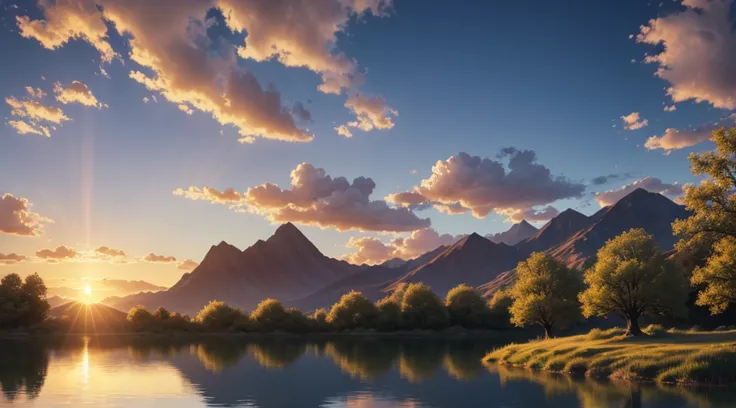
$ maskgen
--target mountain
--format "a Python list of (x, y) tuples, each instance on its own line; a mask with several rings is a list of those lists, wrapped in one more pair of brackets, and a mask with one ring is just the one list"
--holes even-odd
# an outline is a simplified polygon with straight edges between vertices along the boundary
[(523, 258), (523, 254), (518, 249), (502, 243), (496, 244), (474, 232), (446, 249), (428, 262), (412, 270), (397, 280), (386, 289), (390, 290), (402, 283), (409, 283), (422, 282), (432, 287), (435, 292), (443, 296), (452, 288), (462, 283), (477, 287), (496, 278), (498, 274), (514, 267)]
[(678, 239), (672, 233), (671, 225), (675, 220), (689, 217), (690, 213), (682, 206), (677, 204), (660, 194), (652, 193), (642, 189), (637, 189), (610, 207), (606, 207), (591, 217), (594, 222), (590, 226), (579, 231), (567, 240), (549, 251), (550, 254), (572, 266), (580, 267), (589, 257), (593, 256), (607, 241), (632, 228), (642, 228), (648, 233), (653, 235), (656, 242), (663, 251), (671, 250)]
[(517, 244), (516, 247), (522, 252), (529, 254), (535, 251), (544, 251), (563, 242), (580, 230), (590, 225), (592, 221), (589, 217), (572, 209), (567, 209), (552, 219), (535, 234)]
[(53, 308), (49, 312), (49, 316), (60, 319), (63, 318), (69, 322), (71, 332), (119, 332), (124, 329), (127, 322), (126, 318), (127, 314), (121, 311), (105, 305), (99, 304), (87, 304), (76, 301), (72, 301)]
[(504, 232), (488, 235), (485, 237), (495, 243), (503, 243), (511, 246), (515, 245), (519, 242), (536, 234), (539, 230), (530, 224), (525, 220), (513, 225), (509, 230)]
[(303, 297), (355, 272), (360, 268), (346, 262), (326, 257), (291, 223), (282, 224), (267, 241), (260, 240), (243, 251), (225, 242), (212, 246), (200, 264), (191, 272), (186, 274), (170, 289), (155, 293), (147, 292), (115, 299), (105, 299), (104, 303), (123, 310), (138, 304), (153, 308), (163, 306), (175, 311), (194, 314), (211, 300), (217, 299), (250, 311), (263, 299), (271, 297), (286, 301)]
[(57, 295), (47, 296), (46, 300), (49, 304), (50, 307), (53, 308), (58, 306), (69, 302), (73, 300), (73, 299), (60, 296)]

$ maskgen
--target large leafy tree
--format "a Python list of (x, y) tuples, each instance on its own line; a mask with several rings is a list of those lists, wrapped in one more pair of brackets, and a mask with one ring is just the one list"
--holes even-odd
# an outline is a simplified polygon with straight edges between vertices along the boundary
[(431, 287), (422, 283), (412, 283), (407, 285), (402, 298), (401, 306), (403, 322), (406, 327), (410, 329), (440, 329), (446, 327), (449, 323), (449, 315), (444, 303), (433, 291)]
[(45, 284), (38, 274), (34, 273), (26, 277), (24, 282), (18, 274), (10, 274), (4, 277), (0, 282), (0, 327), (12, 327), (27, 326), (37, 324), (45, 320), (50, 307), (46, 300), (47, 290)]
[(543, 328), (547, 337), (551, 337), (554, 328), (570, 324), (579, 318), (580, 312), (580, 306), (577, 299), (578, 294), (582, 289), (582, 281), (579, 273), (567, 267), (557, 260), (543, 253), (533, 253), (528, 259), (519, 263), (516, 269), (517, 280), (510, 292), (513, 302), (509, 310), (511, 315), (511, 322), (520, 327), (537, 324)]
[(716, 143), (716, 151), (690, 155), (691, 169), (695, 176), (704, 175), (710, 177), (697, 185), (686, 187), (685, 204), (694, 214), (688, 218), (676, 221), (673, 225), (673, 232), (682, 237), (678, 244), (678, 250), (685, 252), (701, 252), (705, 250), (712, 253), (705, 266), (696, 268), (691, 279), (692, 284), (701, 288), (696, 303), (709, 308), (713, 314), (723, 313), (731, 302), (736, 301), (736, 252), (736, 197), (736, 128), (727, 129), (722, 128), (713, 132), (712, 140)]
[(449, 313), (451, 324), (463, 326), (467, 328), (480, 328), (488, 325), (490, 314), (490, 309), (487, 300), (476, 290), (472, 287), (465, 284), (461, 284), (448, 292), (445, 303)]
[(627, 320), (627, 335), (642, 335), (638, 322), (639, 317), (643, 315), (655, 315), (678, 314), (684, 311), (687, 294), (687, 281), (683, 272), (673, 261), (666, 259), (658, 247), (652, 236), (647, 234), (643, 229), (633, 229), (610, 240), (598, 251), (596, 263), (585, 272), (585, 281), (589, 286), (580, 296), (584, 316), (606, 316), (610, 314), (619, 314)]

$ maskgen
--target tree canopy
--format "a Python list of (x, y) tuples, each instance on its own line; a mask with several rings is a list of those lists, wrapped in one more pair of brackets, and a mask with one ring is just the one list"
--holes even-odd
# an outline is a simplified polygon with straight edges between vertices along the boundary
[(585, 272), (585, 281), (589, 286), (580, 296), (584, 317), (618, 314), (627, 320), (627, 335), (642, 335), (637, 321), (641, 315), (656, 315), (677, 314), (684, 312), (688, 286), (684, 273), (674, 262), (667, 259), (661, 252), (653, 238), (642, 229), (633, 229), (610, 240), (598, 251), (596, 264)]
[(710, 256), (705, 265), (695, 269), (691, 278), (691, 283), (701, 289), (698, 295), (696, 304), (709, 308), (712, 314), (723, 313), (736, 299), (736, 257), (736, 216), (736, 128), (727, 129), (722, 128), (713, 132), (712, 140), (716, 143), (716, 150), (699, 154), (691, 153), (689, 157), (693, 174), (697, 176), (704, 175), (709, 176), (699, 184), (686, 186), (684, 203), (694, 214), (686, 219), (676, 221), (673, 225), (673, 232), (682, 238), (677, 244), (678, 250), (685, 252), (707, 252)]
[(13, 328), (23, 326), (30, 326), (43, 322), (46, 318), (50, 307), (46, 299), (47, 289), (44, 282), (37, 273), (35, 273), (27, 276), (24, 281), (18, 274), (10, 274), (5, 276), (0, 282), (0, 327)]
[(432, 291), (431, 287), (422, 283), (412, 283), (406, 286), (404, 293), (402, 297), (401, 306), (403, 322), (407, 327), (423, 329), (436, 329), (446, 327), (449, 322), (449, 314), (442, 300)]
[(327, 317), (327, 323), (334, 325), (338, 330), (360, 328), (370, 328), (375, 325), (378, 314), (378, 307), (361, 293), (356, 291), (352, 291), (344, 295), (341, 298), (331, 309)]
[(487, 325), (490, 315), (490, 309), (488, 303), (481, 294), (472, 287), (466, 284), (462, 284), (448, 291), (445, 303), (449, 313), (451, 324), (460, 325), (469, 328), (481, 328)]
[(509, 292), (514, 301), (509, 309), (511, 316), (511, 322), (520, 327), (537, 324), (543, 328), (547, 337), (552, 335), (553, 328), (567, 325), (578, 319), (580, 314), (580, 307), (577, 297), (582, 287), (580, 274), (548, 255), (537, 252), (531, 255), (528, 259), (519, 263), (516, 269), (517, 281)]

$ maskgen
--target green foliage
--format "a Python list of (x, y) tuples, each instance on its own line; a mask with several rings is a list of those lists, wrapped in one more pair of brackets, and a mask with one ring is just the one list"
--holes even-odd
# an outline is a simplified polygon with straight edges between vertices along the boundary
[(321, 308), (316, 310), (308, 316), (308, 322), (312, 330), (320, 332), (329, 330), (330, 327), (326, 320), (327, 320), (327, 311), (323, 308)]
[(305, 332), (309, 330), (310, 326), (308, 318), (297, 308), (290, 308), (286, 310), (287, 318), (283, 329), (287, 331), (296, 333)]
[(381, 299), (377, 303), (378, 312), (377, 327), (378, 329), (384, 331), (399, 330), (402, 326), (402, 316), (400, 303), (392, 296)]
[(687, 298), (687, 283), (683, 272), (671, 261), (665, 258), (651, 236), (642, 229), (633, 229), (610, 240), (598, 252), (596, 265), (585, 272), (585, 281), (589, 286), (580, 296), (584, 316), (606, 316), (610, 314), (617, 314), (627, 318), (627, 334), (634, 335), (642, 334), (638, 324), (638, 318), (643, 315), (655, 315), (680, 314), (684, 312)]
[(727, 236), (720, 240), (714, 245), (712, 254), (704, 266), (695, 268), (691, 278), (691, 285), (702, 288), (698, 293), (696, 304), (700, 306), (708, 307), (712, 314), (720, 314), (726, 311), (731, 303), (736, 302), (736, 238)]
[(401, 305), (402, 315), (404, 325), (410, 329), (440, 329), (448, 326), (449, 322), (449, 314), (442, 300), (434, 293), (430, 287), (422, 283), (412, 283), (406, 286)]
[(8, 328), (12, 328), (35, 325), (44, 321), (50, 308), (46, 298), (47, 290), (45, 284), (38, 274), (34, 273), (26, 277), (24, 282), (18, 274), (10, 274), (5, 276), (0, 282), (0, 327)]
[(139, 328), (151, 324), (154, 319), (153, 315), (142, 305), (137, 305), (130, 309), (127, 315), (127, 320), (132, 323), (134, 327)]
[(154, 312), (152, 316), (158, 320), (167, 320), (171, 317), (171, 313), (166, 309), (163, 307), (158, 307)]
[(339, 301), (332, 307), (327, 317), (327, 322), (339, 330), (361, 328), (370, 328), (375, 326), (378, 315), (378, 308), (367, 298), (362, 293), (355, 291), (351, 291), (350, 293), (343, 295)]
[(490, 315), (490, 309), (486, 300), (472, 287), (468, 285), (462, 284), (449, 291), (446, 297), (445, 304), (448, 310), (450, 318), (450, 324), (455, 325), (460, 325), (471, 329), (476, 328), (480, 328), (488, 326)]
[(498, 290), (488, 303), (490, 311), (490, 318), (489, 326), (496, 328), (508, 328), (511, 324), (511, 319), (510, 308), (513, 303), (513, 298), (511, 295), (509, 290)]
[(513, 302), (510, 308), (511, 322), (517, 326), (522, 327), (535, 324), (543, 327), (548, 338), (553, 328), (568, 325), (574, 322), (579, 318), (580, 312), (577, 296), (582, 288), (582, 283), (578, 272), (567, 267), (562, 263), (543, 253), (533, 253), (528, 259), (519, 263), (516, 269), (518, 279), (510, 291)]
[(267, 331), (281, 330), (285, 329), (286, 322), (289, 320), (290, 316), (288, 312), (278, 300), (270, 298), (262, 301), (258, 304), (255, 310), (251, 313), (250, 318), (257, 330), (269, 332)]
[(242, 315), (239, 309), (230, 306), (224, 302), (213, 300), (201, 310), (200, 310), (195, 318), (195, 321), (201, 324), (206, 328), (212, 330), (225, 330), (230, 328)]

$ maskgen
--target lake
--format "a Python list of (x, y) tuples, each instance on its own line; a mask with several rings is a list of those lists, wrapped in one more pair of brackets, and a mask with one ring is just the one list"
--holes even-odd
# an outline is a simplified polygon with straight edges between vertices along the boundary
[(251, 341), (240, 338), (211, 338), (203, 341), (187, 342), (168, 339), (97, 337), (69, 337), (65, 339), (9, 341), (0, 341), (0, 407), (264, 407), (348, 407), (373, 408), (396, 407), (426, 408), (483, 407), (694, 407), (736, 407), (736, 390), (725, 388), (698, 389), (641, 385), (614, 384), (499, 367), (484, 367), (480, 361), (486, 351), (503, 344), (498, 340), (466, 340), (341, 338), (327, 341), (308, 341), (274, 337)]

